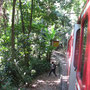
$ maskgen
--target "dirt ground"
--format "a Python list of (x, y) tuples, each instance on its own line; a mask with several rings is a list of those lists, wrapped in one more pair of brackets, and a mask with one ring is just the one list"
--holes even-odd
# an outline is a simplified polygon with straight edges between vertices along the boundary
[(53, 61), (57, 64), (59, 64), (57, 67), (56, 71), (57, 75), (57, 77), (54, 76), (52, 72), (51, 76), (48, 76), (48, 72), (47, 72), (44, 74), (38, 77), (33, 83), (30, 88), (25, 89), (28, 90), (68, 90), (67, 83), (68, 79), (67, 74), (67, 64), (66, 57), (64, 56), (66, 56), (64, 52), (62, 51), (53, 51), (51, 59), (51, 61)]

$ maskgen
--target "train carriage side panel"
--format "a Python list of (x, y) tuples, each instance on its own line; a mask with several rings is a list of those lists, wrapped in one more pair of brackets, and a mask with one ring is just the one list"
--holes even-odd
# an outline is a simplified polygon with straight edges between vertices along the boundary
[(72, 58), (70, 67), (70, 71), (69, 84), (69, 90), (74, 90), (75, 86), (76, 74), (75, 67), (74, 66), (74, 62), (75, 50), (76, 41), (77, 31), (80, 30), (80, 25), (79, 24), (75, 24), (74, 32), (73, 41), (73, 45), (72, 54)]
[(77, 72), (76, 79), (77, 77), (76, 83), (76, 87), (77, 89), (75, 90), (90, 90), (90, 0), (88, 0), (86, 6), (83, 11), (81, 15), (81, 20), (80, 18), (81, 22), (80, 20), (81, 24), (81, 29), (80, 42), (79, 57), (78, 67)]

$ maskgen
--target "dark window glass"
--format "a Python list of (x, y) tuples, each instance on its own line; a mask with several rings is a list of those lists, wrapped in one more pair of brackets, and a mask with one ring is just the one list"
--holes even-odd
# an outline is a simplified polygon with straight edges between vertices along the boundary
[(84, 25), (84, 29), (83, 42), (82, 52), (82, 56), (81, 60), (82, 58), (81, 63), (81, 74), (80, 72), (81, 76), (81, 80), (83, 76), (83, 71), (85, 58), (85, 54), (86, 46), (87, 34), (87, 20)]
[(80, 40), (79, 42), (80, 38), (80, 29), (79, 29), (76, 34), (76, 39), (75, 48), (74, 61), (74, 67), (77, 68), (77, 65), (79, 53), (79, 46)]

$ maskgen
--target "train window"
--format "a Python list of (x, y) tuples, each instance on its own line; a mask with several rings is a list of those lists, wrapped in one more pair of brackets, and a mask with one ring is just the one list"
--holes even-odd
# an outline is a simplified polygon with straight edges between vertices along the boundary
[(83, 71), (85, 58), (85, 54), (86, 46), (87, 34), (87, 20), (84, 25), (84, 29), (83, 42), (82, 52), (82, 56), (81, 60), (82, 58), (81, 63), (81, 70), (80, 75), (81, 73), (81, 80), (83, 76)]
[(79, 46), (80, 34), (80, 29), (79, 29), (76, 34), (76, 38), (75, 49), (74, 61), (74, 65), (75, 69), (77, 68), (77, 64), (79, 53)]

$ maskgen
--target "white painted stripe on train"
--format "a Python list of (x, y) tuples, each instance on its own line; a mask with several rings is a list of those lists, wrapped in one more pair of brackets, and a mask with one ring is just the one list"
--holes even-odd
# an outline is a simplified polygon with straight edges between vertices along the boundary
[(82, 19), (83, 17), (83, 16), (86, 12), (90, 5), (90, 1), (89, 1), (86, 7), (81, 16)]
[(76, 79), (76, 83), (78, 90), (80, 90), (80, 87), (78, 81)]

